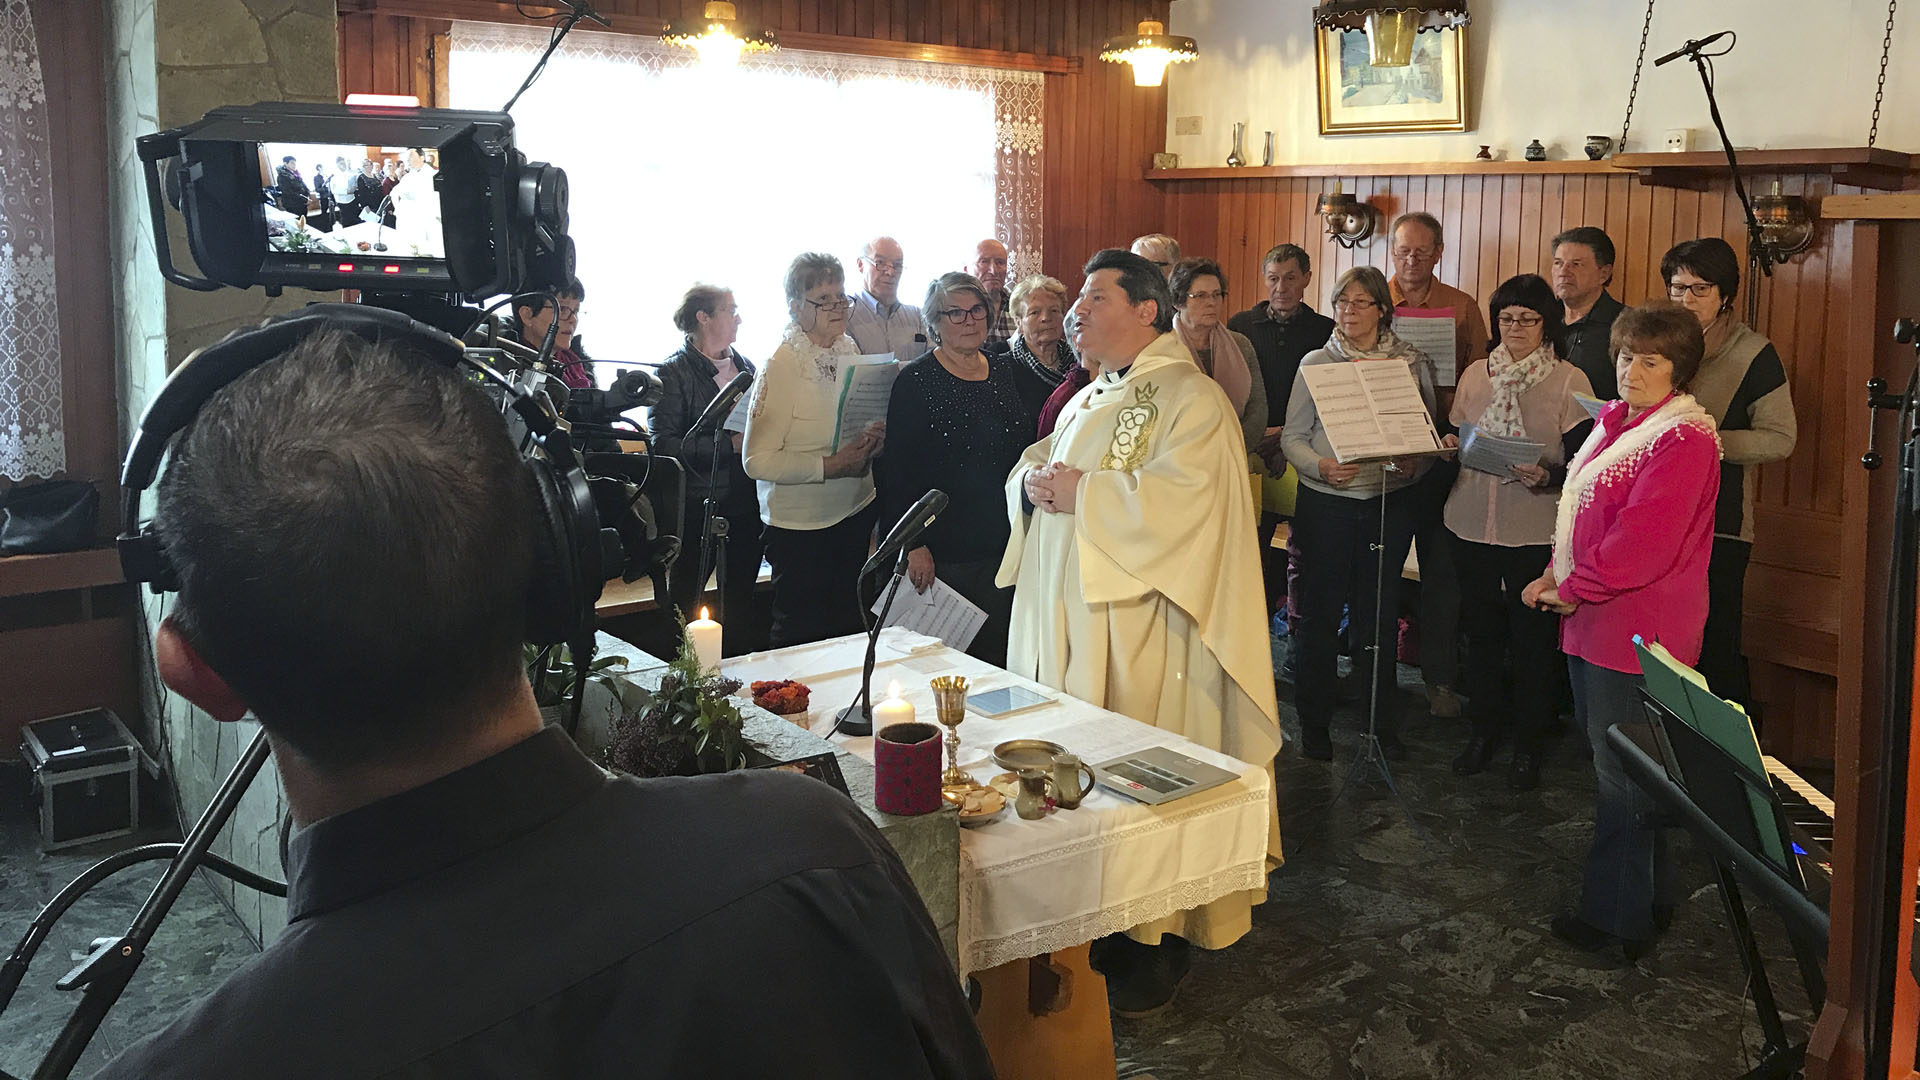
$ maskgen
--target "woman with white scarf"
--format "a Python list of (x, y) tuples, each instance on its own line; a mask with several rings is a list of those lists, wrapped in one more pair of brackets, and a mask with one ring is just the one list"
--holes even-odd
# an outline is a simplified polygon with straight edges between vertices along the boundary
[(1559, 643), (1568, 660), (1578, 722), (1589, 738), (1597, 780), (1596, 823), (1579, 909), (1552, 919), (1552, 934), (1577, 948), (1634, 962), (1669, 920), (1675, 895), (1653, 801), (1628, 777), (1605, 735), (1611, 726), (1645, 720), (1638, 692), (1643, 682), (1634, 639), (1661, 644), (1683, 665), (1698, 662), (1708, 610), (1708, 572), (1720, 471), (1721, 443), (1712, 417), (1688, 392), (1701, 366), (1705, 343), (1698, 321), (1677, 304), (1657, 302), (1621, 312), (1610, 333), (1622, 398), (1603, 407), (1591, 435), (1570, 463), (1557, 510), (1551, 565), (1522, 592), (1523, 603), (1563, 615)]
[(1253, 472), (1264, 473), (1266, 467), (1253, 452), (1264, 438), (1267, 412), (1266, 392), (1254, 347), (1247, 337), (1224, 326), (1228, 282), (1222, 268), (1212, 259), (1191, 258), (1175, 263), (1168, 282), (1175, 306), (1174, 330), (1193, 355), (1197, 364), (1222, 387), (1240, 420)]
[[(1334, 288), (1335, 332), (1325, 347), (1303, 357), (1290, 394), (1282, 440), (1282, 451), (1301, 479), (1292, 529), (1307, 570), (1301, 574), (1299, 623), (1292, 636), (1296, 660), (1296, 704), (1303, 728), (1303, 754), (1315, 760), (1332, 759), (1330, 725), (1337, 692), (1336, 652), (1338, 628), (1343, 609), (1350, 609), (1349, 638), (1357, 671), (1372, 667), (1370, 648), (1380, 636), (1376, 615), (1383, 612), (1390, 628), (1398, 608), (1398, 587), (1414, 531), (1412, 487), (1430, 463), (1428, 458), (1405, 459), (1390, 473), (1377, 464), (1340, 464), (1336, 458), (1303, 373), (1315, 365), (1354, 362), (1393, 362), (1410, 366), (1430, 411), (1435, 407), (1433, 361), (1392, 333), (1393, 305), (1385, 276), (1376, 268), (1360, 265), (1341, 275)], [(1395, 692), (1395, 662), (1380, 662), (1372, 691), (1380, 705), (1376, 735), (1389, 758), (1403, 757)], [(1382, 498), (1385, 502), (1386, 542), (1384, 551), (1373, 551), (1381, 529)], [(1378, 560), (1383, 558), (1388, 571), (1380, 576)], [(1386, 647), (1393, 648), (1393, 634), (1387, 633)], [(1384, 575), (1385, 590), (1375, 588)]]
[(1554, 666), (1559, 662), (1556, 615), (1520, 604), (1520, 593), (1548, 567), (1563, 466), (1585, 441), (1593, 423), (1574, 395), (1593, 396), (1589, 378), (1560, 355), (1565, 343), (1564, 306), (1544, 279), (1531, 273), (1509, 279), (1494, 292), (1488, 307), (1494, 347), (1488, 359), (1474, 362), (1460, 377), (1450, 415), (1464, 443), (1477, 434), (1541, 444), (1540, 460), (1496, 473), (1476, 469), (1465, 459), (1445, 505), (1444, 521), (1455, 542), (1455, 561), (1462, 598), (1462, 623), (1469, 642), (1464, 684), (1473, 731), (1452, 769), (1463, 777), (1486, 770), (1502, 740), (1514, 743), (1506, 783), (1517, 792), (1538, 787), (1542, 747), (1556, 716)]

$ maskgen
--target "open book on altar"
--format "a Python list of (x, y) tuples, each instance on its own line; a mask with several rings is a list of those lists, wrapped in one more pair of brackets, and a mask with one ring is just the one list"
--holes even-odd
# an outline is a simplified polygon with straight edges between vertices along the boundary
[(1409, 365), (1395, 362), (1363, 361), (1306, 366), (1300, 369), (1338, 462), (1344, 464), (1450, 451), (1440, 445), (1429, 409)]

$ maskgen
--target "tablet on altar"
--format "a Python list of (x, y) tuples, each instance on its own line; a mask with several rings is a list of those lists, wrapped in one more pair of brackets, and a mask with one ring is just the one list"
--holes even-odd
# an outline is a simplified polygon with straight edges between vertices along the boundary
[(1237, 778), (1237, 774), (1183, 755), (1165, 747), (1154, 747), (1095, 765), (1094, 769), (1102, 786), (1141, 802), (1158, 805), (1224, 784)]

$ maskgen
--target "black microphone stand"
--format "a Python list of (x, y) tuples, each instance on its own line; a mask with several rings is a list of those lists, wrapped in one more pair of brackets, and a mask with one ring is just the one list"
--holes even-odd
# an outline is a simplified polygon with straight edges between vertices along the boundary
[(714, 495), (719, 461), (722, 435), (730, 434), (717, 422), (713, 434), (711, 455), (704, 502), (701, 541), (697, 564), (696, 593), (704, 592), (709, 573), (716, 578), (716, 591), (712, 607), (719, 622), (725, 622), (725, 600), (728, 578), (726, 559), (730, 522), (721, 515)]
[[(1714, 57), (1726, 55), (1737, 42), (1737, 34), (1733, 41), (1718, 52), (1706, 53), (1702, 42), (1690, 42), (1680, 52), (1693, 61), (1699, 74), (1706, 96), (1711, 118), (1722, 142), (1735, 192), (1742, 206), (1748, 233), (1750, 280), (1756, 263), (1763, 276), (1771, 277), (1775, 263), (1785, 262), (1785, 258), (1768, 242), (1757, 219), (1750, 197), (1745, 189), (1736, 153), (1717, 103), (1711, 61)], [(1748, 321), (1752, 322), (1757, 314), (1757, 290), (1750, 285), (1748, 291)]]
[(909, 546), (903, 545), (897, 557), (891, 579), (886, 588), (885, 600), (877, 617), (872, 618), (861, 587), (874, 567), (871, 563), (863, 567), (856, 582), (856, 592), (868, 638), (863, 664), (862, 680), (855, 700), (840, 713), (828, 734), (828, 738), (837, 733), (862, 736), (873, 733), (872, 718), (871, 685), (877, 657), (877, 641), (908, 568)]

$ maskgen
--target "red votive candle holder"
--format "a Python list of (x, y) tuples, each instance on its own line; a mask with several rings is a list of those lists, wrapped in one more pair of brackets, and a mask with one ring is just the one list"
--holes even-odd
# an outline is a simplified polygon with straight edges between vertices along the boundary
[(919, 815), (937, 810), (943, 805), (940, 785), (943, 747), (941, 732), (936, 726), (921, 722), (891, 724), (875, 734), (875, 807), (883, 812), (898, 815)]

